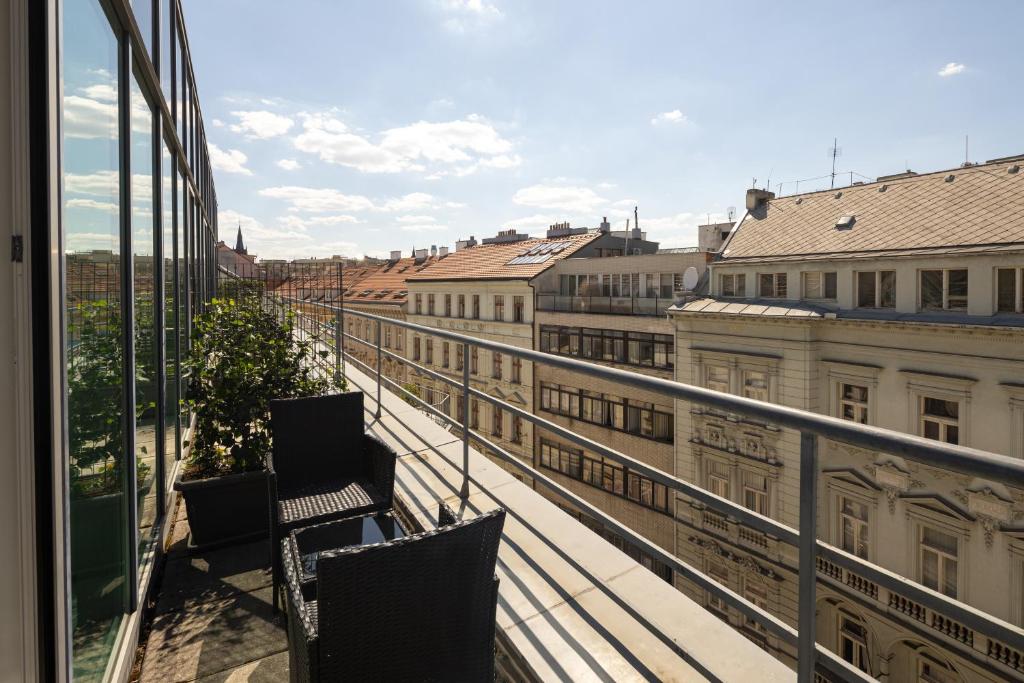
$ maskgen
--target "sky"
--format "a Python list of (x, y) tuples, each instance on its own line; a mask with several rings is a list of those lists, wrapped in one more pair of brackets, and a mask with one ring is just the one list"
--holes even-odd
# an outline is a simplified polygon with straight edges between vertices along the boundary
[(980, 3), (931, 1), (793, 2), (548, 2), (525, 0), (422, 0), (363, 2), (328, 0), (183, 0), (183, 6), (217, 188), (220, 237), (232, 243), (240, 222), (250, 253), (266, 258), (386, 255), (390, 250), (452, 245), (458, 238), (490, 236), (507, 227), (539, 235), (553, 222), (596, 227), (604, 216), (621, 229), (637, 205), (641, 228), (664, 247), (696, 245), (696, 225), (725, 217), (752, 184), (786, 194), (829, 187), (833, 140), (838, 137), (837, 185), (905, 170), (926, 171), (956, 167), (968, 157), (972, 162), (1024, 152), (1024, 96), (1019, 28), (1024, 22), (1024, 3), (1009, 0)]

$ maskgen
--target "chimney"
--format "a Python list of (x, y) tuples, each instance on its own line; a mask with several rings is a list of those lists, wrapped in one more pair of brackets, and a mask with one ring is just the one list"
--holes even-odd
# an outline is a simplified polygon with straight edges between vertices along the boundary
[(600, 224), (599, 228), (600, 232), (606, 234), (611, 231), (611, 226), (607, 219), (606, 215)]
[(396, 262), (401, 259), (401, 250), (392, 250), (390, 253), (390, 262)]
[(427, 259), (428, 251), (425, 247), (422, 249), (417, 249), (414, 251), (414, 255), (416, 263), (421, 263)]
[(462, 240), (458, 240), (456, 243), (456, 251), (461, 251), (461, 250), (473, 247), (477, 245), (477, 242), (472, 234), (468, 239)]
[(435, 245), (431, 245), (430, 249), (430, 253), (431, 257), (436, 257), (437, 253), (437, 246)]
[(499, 231), (495, 237), (485, 238), (482, 241), (483, 244), (494, 244), (511, 243), (529, 239), (529, 235), (524, 233), (518, 233), (514, 227), (506, 230)]
[(751, 188), (746, 191), (746, 210), (753, 211), (771, 199), (775, 199), (775, 194), (767, 190)]
[(446, 246), (441, 246), (438, 251), (438, 259), (442, 259), (447, 256), (449, 252), (449, 248)]

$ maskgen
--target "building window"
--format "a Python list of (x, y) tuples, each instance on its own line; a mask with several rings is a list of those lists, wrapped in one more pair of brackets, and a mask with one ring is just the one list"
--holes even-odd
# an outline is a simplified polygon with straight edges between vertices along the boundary
[(767, 298), (787, 298), (787, 273), (761, 273), (759, 277), (760, 296)]
[(442, 344), (442, 368), (450, 368), (450, 346), (449, 342), (445, 341)]
[[(727, 568), (716, 563), (709, 562), (707, 574), (711, 578), (725, 587), (729, 587), (729, 576)], [(707, 594), (707, 606), (722, 616), (727, 618), (728, 614), (728, 605), (725, 600), (708, 591)]]
[[(768, 587), (760, 581), (747, 576), (743, 577), (743, 596), (750, 602), (764, 611), (768, 611)], [(744, 625), (749, 629), (753, 631), (760, 636), (766, 635), (766, 628), (761, 622), (748, 616), (744, 617)]]
[(920, 526), (919, 582), (923, 585), (955, 599), (958, 593), (958, 538), (951, 534), (926, 526)]
[(747, 370), (743, 372), (743, 396), (761, 401), (769, 401), (768, 377), (767, 373), (760, 371), (751, 371)]
[(461, 396), (456, 396), (456, 413), (455, 417), (457, 421), (461, 422), (463, 418), (464, 402), (464, 398)]
[(540, 465), (556, 471), (617, 496), (625, 498), (645, 507), (670, 514), (668, 488), (644, 476), (630, 471), (615, 463), (584, 454), (581, 450), (559, 444), (541, 438)]
[(1024, 274), (1024, 270), (1013, 268), (999, 268), (996, 272), (996, 311), (1001, 312), (1024, 312)]
[(502, 355), (498, 352), (492, 352), (492, 378), (502, 380)]
[(838, 385), (839, 396), (838, 405), (839, 409), (838, 416), (843, 419), (864, 424), (868, 424), (868, 403), (869, 391), (868, 387), (841, 382)]
[(918, 666), (918, 679), (919, 683), (958, 683), (962, 680), (960, 676), (946, 665), (941, 663), (930, 657), (925, 653), (921, 653), (918, 658), (917, 662)]
[(522, 422), (522, 418), (517, 415), (513, 415), (512, 420), (511, 442), (517, 444), (521, 444), (523, 435)]
[(857, 306), (863, 308), (895, 308), (896, 271), (866, 271), (856, 273), (856, 297)]
[(769, 507), (768, 484), (767, 477), (752, 472), (742, 471), (743, 488), (742, 492), (743, 498), (743, 505), (748, 509), (762, 515), (769, 516)]
[(746, 297), (745, 278), (745, 274), (724, 274), (720, 276), (720, 289), (722, 297)]
[(480, 319), (480, 295), (474, 294), (472, 298), (472, 319)]
[(464, 366), (463, 357), (464, 353), (462, 344), (457, 344), (456, 348), (455, 369), (461, 371)]
[(415, 313), (418, 315), (423, 313), (422, 305), (422, 294), (418, 293), (414, 296), (415, 306)]
[(478, 359), (479, 354), (477, 347), (473, 346), (470, 352), (470, 366), (471, 374), (478, 374), (479, 366)]
[(505, 321), (504, 302), (504, 295), (494, 295), (494, 321)]
[(466, 313), (465, 298), (465, 294), (458, 294), (458, 317), (465, 318)]
[(413, 344), (413, 361), (420, 361), (420, 337), (414, 337)]
[(475, 399), (471, 399), (470, 404), (470, 429), (479, 429), (479, 401)]
[(869, 672), (869, 666), (866, 629), (860, 622), (840, 614), (839, 621), (839, 652), (841, 657), (849, 663), (863, 672)]
[(836, 272), (833, 271), (829, 272), (802, 272), (803, 298), (807, 299), (826, 300), (836, 300), (837, 276)]
[(444, 296), (444, 317), (451, 317), (452, 313), (452, 295), (445, 293)]
[(522, 382), (522, 359), (518, 357), (513, 357), (511, 361), (511, 382), (518, 384)]
[(392, 329), (391, 325), (384, 328), (384, 344), (385, 348), (391, 348)]
[(959, 402), (926, 396), (920, 396), (920, 435), (926, 438), (942, 441), (953, 444), (959, 444)]
[(947, 269), (943, 270), (920, 270), (919, 275), (920, 280), (919, 295), (919, 307), (924, 310), (961, 310), (967, 308), (968, 286), (968, 271), (964, 269)]
[(521, 323), (525, 321), (524, 310), (525, 305), (523, 296), (513, 296), (513, 321)]
[(540, 450), (540, 464), (544, 467), (578, 479), (582, 477), (582, 451), (565, 447), (553, 442), (542, 439)]
[(708, 389), (725, 393), (729, 393), (731, 389), (730, 382), (730, 369), (725, 366), (720, 366), (710, 365), (705, 368), (706, 374), (705, 384)]
[(404, 331), (398, 328), (395, 332), (395, 349), (400, 352), (403, 348)]
[(503, 430), (503, 412), (499, 407), (494, 407), (492, 414), (492, 435), (501, 439)]
[(435, 316), (435, 294), (431, 293), (427, 295), (427, 312), (429, 316)]
[(574, 328), (550, 326), (542, 326), (540, 332), (541, 351), (563, 355), (575, 356), (599, 362), (609, 362), (671, 370), (674, 366), (674, 336), (670, 334), (657, 334), (586, 328)]
[(863, 503), (843, 496), (839, 500), (840, 548), (865, 560), (869, 560), (869, 506)]
[(628, 400), (624, 398), (542, 382), (540, 404), (542, 410), (616, 430), (667, 443), (673, 443), (673, 414), (665, 410), (659, 410), (653, 403)]
[(427, 338), (425, 342), (425, 362), (428, 366), (433, 364), (433, 338)]
[(706, 488), (711, 493), (727, 500), (731, 500), (731, 496), (730, 475), (729, 466), (723, 463), (712, 461), (708, 461), (707, 481)]

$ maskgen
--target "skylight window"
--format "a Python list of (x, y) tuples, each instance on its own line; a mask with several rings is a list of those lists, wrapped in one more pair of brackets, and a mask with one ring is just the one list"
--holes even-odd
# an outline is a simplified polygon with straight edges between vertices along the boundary
[(536, 245), (525, 251), (508, 261), (506, 265), (516, 265), (537, 264), (546, 262), (551, 256), (565, 250), (573, 242), (569, 241), (558, 241), (556, 242), (546, 242)]
[(837, 221), (835, 225), (836, 229), (843, 230), (851, 229), (853, 226), (856, 220), (854, 215), (845, 215), (840, 217)]

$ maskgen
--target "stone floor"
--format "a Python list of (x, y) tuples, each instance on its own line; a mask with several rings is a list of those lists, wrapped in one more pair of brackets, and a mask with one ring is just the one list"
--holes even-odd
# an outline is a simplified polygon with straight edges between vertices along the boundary
[(268, 540), (194, 553), (188, 550), (189, 529), (183, 505), (178, 505), (179, 514), (171, 538), (158, 599), (142, 661), (140, 683), (183, 683), (197, 680), (203, 683), (270, 682), (286, 681), (288, 677), (288, 656), (284, 616), (272, 614)]

